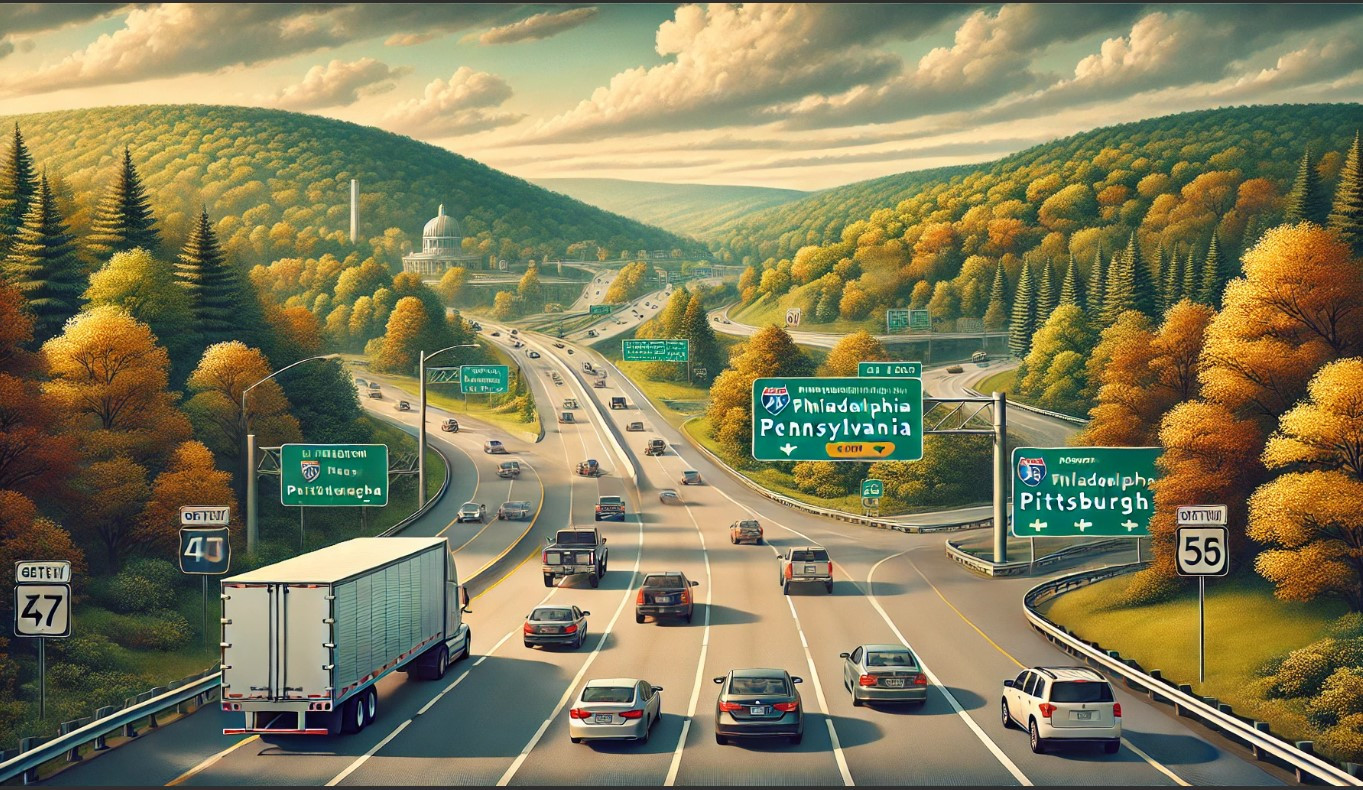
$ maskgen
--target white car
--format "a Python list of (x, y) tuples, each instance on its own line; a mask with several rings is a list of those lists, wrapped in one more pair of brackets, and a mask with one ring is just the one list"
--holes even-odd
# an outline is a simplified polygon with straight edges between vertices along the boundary
[(1100, 742), (1108, 754), (1118, 753), (1121, 743), (1121, 707), (1109, 682), (1096, 671), (1085, 667), (1035, 667), (1021, 671), (1016, 678), (1004, 681), (1000, 715), (1005, 729), (1015, 726), (1028, 730), (1032, 752), (1041, 753), (1058, 742)]
[(460, 506), (456, 519), (456, 523), (463, 523), (467, 521), (475, 521), (481, 523), (486, 520), (486, 509), (484, 505), (471, 502), (467, 502)]
[(653, 727), (661, 717), (661, 688), (639, 679), (616, 678), (590, 680), (577, 697), (569, 711), (570, 740), (575, 744), (586, 740), (632, 740), (646, 742)]

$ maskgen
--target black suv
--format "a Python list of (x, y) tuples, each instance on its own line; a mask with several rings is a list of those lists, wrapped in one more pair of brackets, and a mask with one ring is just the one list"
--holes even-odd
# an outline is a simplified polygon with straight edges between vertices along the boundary
[(636, 599), (636, 623), (643, 623), (648, 615), (656, 618), (667, 617), (679, 617), (687, 623), (691, 622), (694, 606), (691, 588), (698, 586), (698, 582), (688, 580), (684, 573), (680, 571), (646, 574)]

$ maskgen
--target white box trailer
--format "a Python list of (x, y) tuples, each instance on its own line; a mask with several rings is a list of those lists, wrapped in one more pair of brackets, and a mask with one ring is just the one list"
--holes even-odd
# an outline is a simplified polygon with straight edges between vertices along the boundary
[(327, 735), (362, 730), (377, 714), (376, 682), (396, 669), (435, 680), (443, 676), (451, 660), (468, 656), (472, 634), (462, 618), (468, 595), (459, 585), (454, 562), (444, 538), (356, 538), (221, 581), (223, 609), (221, 624), (222, 710), (244, 713), (244, 727), (224, 729), (224, 734)]

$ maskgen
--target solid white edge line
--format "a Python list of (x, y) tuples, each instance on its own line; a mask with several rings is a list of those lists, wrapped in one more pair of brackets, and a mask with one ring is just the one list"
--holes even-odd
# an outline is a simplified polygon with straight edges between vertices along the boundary
[[(956, 699), (924, 662), (922, 655), (915, 651), (921, 667), (936, 689), (942, 694), (957, 714), (1010, 774), (1023, 786), (1034, 785), (1026, 776), (983, 731), (966, 712)], [(904, 646), (911, 649), (908, 641), (882, 607), (873, 592), (873, 577), (877, 568), (889, 560), (904, 555), (908, 550), (884, 558), (875, 564), (868, 573), (865, 595), (867, 599)]]
[(828, 726), (834, 757), (845, 786), (855, 786), (832, 719), (832, 715), (823, 692), (821, 684), (792, 598), (785, 596), (797, 629), (810, 672), (810, 676), (818, 704)]

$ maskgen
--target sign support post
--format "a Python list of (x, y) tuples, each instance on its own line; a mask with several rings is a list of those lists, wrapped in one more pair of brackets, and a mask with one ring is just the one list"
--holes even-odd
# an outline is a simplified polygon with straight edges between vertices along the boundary
[(1008, 504), (1008, 493), (1011, 476), (1007, 445), (1006, 416), (1006, 392), (993, 392), (994, 472), (994, 497), (993, 506), (994, 528), (994, 563), (999, 564), (1007, 562)]
[(1205, 576), (1199, 576), (1198, 639), (1198, 669), (1199, 683), (1205, 683)]
[(208, 627), (208, 578), (206, 574), (201, 577), (202, 583), (202, 624), (204, 640), (204, 645), (206, 652), (211, 650)]
[(46, 685), (46, 676), (45, 637), (40, 636), (38, 639), (38, 659), (39, 681), (39, 706), (40, 720), (44, 720), (46, 716), (45, 711)]

